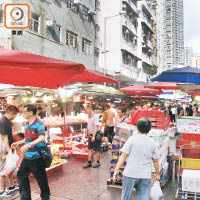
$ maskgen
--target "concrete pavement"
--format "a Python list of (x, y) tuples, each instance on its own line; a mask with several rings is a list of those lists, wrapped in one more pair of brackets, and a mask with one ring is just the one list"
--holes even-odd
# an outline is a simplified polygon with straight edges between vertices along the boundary
[[(68, 159), (68, 163), (67, 163), (62, 171), (49, 177), (49, 183), (51, 191), (51, 196), (52, 194), (51, 200), (114, 200), (121, 200), (121, 189), (107, 188), (107, 180), (109, 177), (109, 169), (111, 156), (110, 152), (105, 152), (107, 153), (102, 153), (101, 167), (97, 169), (89, 168), (91, 169), (85, 169), (81, 168), (86, 164), (87, 161), (78, 159)], [(164, 200), (174, 200), (175, 193), (176, 189), (175, 184), (171, 183), (163, 189), (164, 193), (165, 193)], [(39, 200), (40, 198), (39, 194), (40, 192), (37, 184), (33, 178), (31, 179), (32, 200)], [(19, 195), (17, 193), (13, 199), (20, 200)], [(136, 200), (136, 196), (132, 199)]]

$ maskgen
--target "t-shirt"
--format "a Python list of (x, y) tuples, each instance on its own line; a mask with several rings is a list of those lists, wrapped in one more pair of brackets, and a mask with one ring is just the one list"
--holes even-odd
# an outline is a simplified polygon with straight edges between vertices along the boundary
[(176, 112), (176, 108), (172, 108), (171, 110), (173, 115), (174, 114), (175, 116)]
[(95, 126), (99, 126), (100, 124), (100, 116), (98, 114), (94, 114), (91, 118), (88, 119), (88, 134), (89, 136), (93, 136), (95, 128)]
[(11, 147), (12, 142), (13, 143), (12, 128), (12, 124), (10, 120), (5, 116), (2, 116), (0, 120), (0, 134), (3, 135), (7, 135), (8, 137), (9, 144)]
[[(25, 144), (27, 144), (35, 140), (41, 135), (45, 135), (45, 127), (43, 123), (43, 122), (38, 119), (36, 119), (32, 124), (28, 125), (26, 125), (25, 130)], [(39, 158), (40, 156), (35, 146), (32, 146), (25, 154), (25, 158), (28, 159), (32, 159)], [(42, 142), (37, 145), (37, 147), (42, 151), (40, 152), (45, 153), (46, 146), (46, 142)]]
[(121, 152), (125, 152), (128, 156), (127, 160), (127, 164), (124, 171), (124, 175), (131, 178), (151, 179), (151, 174), (152, 168), (151, 166), (152, 162), (152, 158), (157, 159), (158, 159), (157, 151), (156, 146), (151, 138), (146, 135), (140, 134), (134, 134), (136, 135), (130, 137), (125, 144), (121, 150)]

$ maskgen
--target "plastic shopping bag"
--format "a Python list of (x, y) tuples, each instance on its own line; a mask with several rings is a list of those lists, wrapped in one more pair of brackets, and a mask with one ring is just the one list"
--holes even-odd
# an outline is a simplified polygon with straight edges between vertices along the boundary
[(163, 199), (163, 193), (160, 186), (160, 182), (159, 181), (155, 181), (155, 182), (152, 187), (151, 192), (151, 200), (159, 200)]
[(11, 151), (7, 154), (9, 155), (6, 155), (6, 165), (5, 167), (6, 171), (6, 175), (8, 175), (14, 172), (17, 167), (19, 159), (19, 157), (16, 152), (16, 149), (13, 154), (12, 150), (9, 150)]

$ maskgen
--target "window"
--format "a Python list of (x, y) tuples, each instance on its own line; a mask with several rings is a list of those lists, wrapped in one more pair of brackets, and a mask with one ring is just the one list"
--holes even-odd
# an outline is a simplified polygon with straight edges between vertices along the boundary
[(31, 13), (30, 24), (29, 30), (30, 28), (30, 30), (35, 32), (39, 32), (39, 16), (33, 13)]
[(124, 64), (134, 67), (137, 67), (137, 59), (135, 58), (136, 57), (126, 51), (122, 51), (122, 59)]
[(66, 35), (66, 44), (69, 46), (74, 48), (78, 48), (78, 35), (72, 32), (67, 30)]
[(82, 51), (86, 53), (91, 54), (91, 45), (92, 47), (91, 43), (92, 45), (91, 41), (88, 40), (83, 38), (82, 41)]
[(66, 2), (67, 8), (72, 8), (73, 4), (74, 3), (70, 0), (67, 0)]
[(4, 13), (4, 11), (2, 5), (0, 5), (0, 24), (3, 23)]
[(47, 26), (46, 30), (47, 36), (48, 37), (58, 42), (60, 42), (60, 36), (61, 30), (61, 26), (60, 26), (56, 24), (52, 24), (51, 26)]
[(83, 18), (88, 20), (88, 14), (89, 10), (86, 6), (82, 5), (82, 9), (81, 13)]
[(73, 6), (73, 10), (75, 13), (79, 13), (79, 5), (74, 4)]

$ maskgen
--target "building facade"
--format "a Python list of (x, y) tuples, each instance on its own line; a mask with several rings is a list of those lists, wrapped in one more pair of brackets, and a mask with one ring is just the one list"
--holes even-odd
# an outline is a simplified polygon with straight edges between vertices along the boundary
[(139, 81), (146, 82), (150, 76), (154, 73), (152, 66), (153, 36), (153, 20), (151, 8), (151, 2), (144, 0), (140, 1), (134, 0), (98, 0), (97, 17), (96, 21), (99, 28), (98, 35), (98, 43), (100, 47), (100, 53), (98, 65), (99, 70), (116, 78), (123, 84), (129, 84), (134, 83)]
[(88, 0), (53, 0), (55, 1), (26, 0), (25, 3), (29, 4), (31, 12), (30, 28), (22, 31), (6, 29), (3, 25), (3, 21), (4, 5), (7, 3), (22, 3), (22, 0), (1, 0), (0, 5), (0, 46), (7, 48), (26, 52), (49, 57), (81, 63), (90, 68), (95, 69), (95, 24), (94, 20), (95, 10), (95, 0), (92, 1)]
[(184, 23), (183, 4), (183, 0), (166, 0), (166, 13), (165, 17), (166, 23), (166, 32), (165, 36), (166, 42), (166, 68), (168, 69), (172, 69), (178, 66), (184, 65)]
[(154, 0), (152, 3), (152, 7), (154, 11), (156, 19), (156, 35), (157, 41), (156, 39), (157, 55), (157, 61), (158, 73), (160, 73), (166, 69), (166, 61), (165, 57), (166, 53), (165, 48), (166, 41), (165, 40), (166, 28), (165, 30), (166, 24), (165, 18), (166, 6), (166, 0)]
[(184, 58), (185, 60), (184, 65), (187, 66), (191, 66), (193, 54), (193, 50), (192, 47), (185, 47), (184, 50)]

